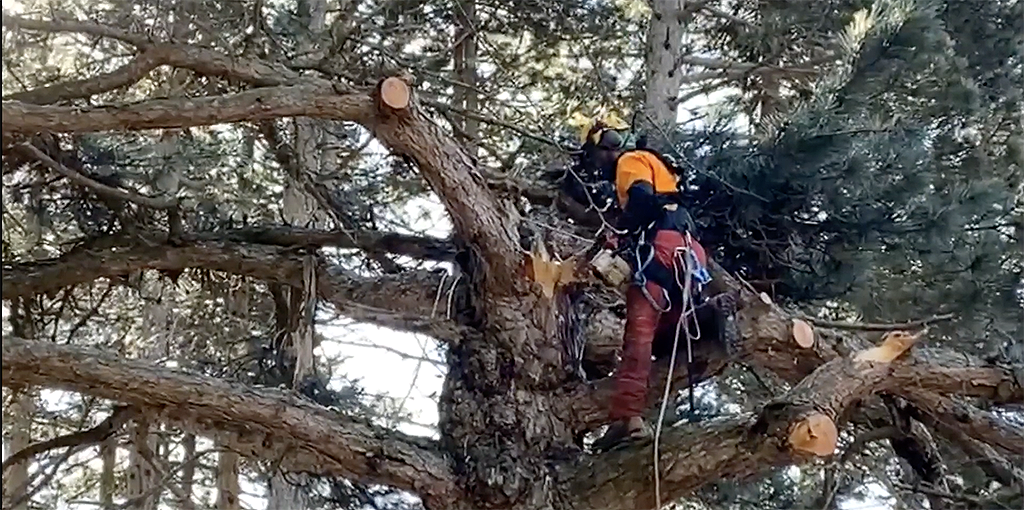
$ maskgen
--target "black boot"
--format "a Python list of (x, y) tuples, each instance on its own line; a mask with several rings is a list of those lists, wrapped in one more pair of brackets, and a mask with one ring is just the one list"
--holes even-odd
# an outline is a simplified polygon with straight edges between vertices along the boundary
[(644, 439), (651, 436), (652, 432), (649, 426), (644, 422), (642, 418), (637, 417), (627, 420), (618, 421), (610, 425), (604, 434), (593, 443), (592, 448), (595, 452), (600, 452), (607, 451), (625, 443)]

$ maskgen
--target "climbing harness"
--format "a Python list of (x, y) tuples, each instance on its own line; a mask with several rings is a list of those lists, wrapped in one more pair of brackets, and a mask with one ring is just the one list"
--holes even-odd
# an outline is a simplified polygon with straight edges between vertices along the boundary
[[(647, 242), (647, 233), (653, 231), (653, 222), (652, 225), (640, 232), (635, 246), (632, 251), (635, 263), (634, 278), (634, 283), (639, 286), (642, 293), (654, 309), (661, 313), (666, 313), (671, 310), (671, 297), (667, 287), (673, 282), (663, 281), (658, 283), (666, 303), (664, 309), (647, 290), (648, 276), (645, 272), (650, 268), (655, 256), (655, 247), (653, 242)], [(691, 262), (693, 266), (693, 274), (687, 277), (695, 279), (697, 286), (694, 292), (699, 294), (711, 279), (710, 273), (698, 259), (696, 254), (692, 247), (697, 243), (688, 230), (684, 235), (684, 246), (686, 250), (684, 265)], [(682, 289), (683, 285), (679, 280), (679, 268), (675, 267), (681, 248), (677, 248), (672, 268), (668, 268), (672, 274), (678, 289)], [(646, 256), (641, 255), (642, 249), (647, 251)]]
[[(661, 313), (665, 313), (671, 310), (671, 297), (664, 285), (660, 285), (666, 305), (664, 310), (648, 291), (646, 285), (648, 281), (645, 271), (654, 259), (655, 255), (655, 248), (653, 243), (646, 243), (646, 231), (640, 233), (638, 240), (634, 249), (634, 257), (637, 265), (634, 274), (635, 284), (638, 285), (643, 295), (648, 301), (654, 309)], [(647, 256), (642, 259), (640, 254), (641, 248), (647, 246)]]

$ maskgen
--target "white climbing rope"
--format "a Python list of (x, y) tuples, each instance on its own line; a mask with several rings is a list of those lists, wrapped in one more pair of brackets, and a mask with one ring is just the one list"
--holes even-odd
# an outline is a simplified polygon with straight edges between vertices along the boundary
[[(660, 486), (660, 468), (659, 463), (661, 430), (671, 390), (671, 384), (681, 330), (685, 329), (687, 344), (687, 351), (688, 371), (692, 365), (693, 357), (692, 343), (700, 338), (699, 324), (694, 323), (696, 330), (693, 334), (685, 323), (688, 316), (696, 311), (690, 294), (692, 281), (695, 272), (693, 256), (695, 255), (690, 247), (687, 246), (676, 250), (673, 263), (676, 282), (683, 290), (680, 314), (676, 327), (665, 386), (658, 418), (655, 430), (653, 450), (653, 462), (656, 509), (662, 509)], [(680, 255), (683, 260), (684, 274), (681, 283), (678, 268)]]

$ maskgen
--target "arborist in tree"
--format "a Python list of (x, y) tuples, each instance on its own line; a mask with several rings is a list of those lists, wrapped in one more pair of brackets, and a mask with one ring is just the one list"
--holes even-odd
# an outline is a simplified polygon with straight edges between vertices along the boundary
[[(607, 116), (584, 128), (583, 159), (612, 189), (620, 210), (615, 233), (607, 238), (606, 247), (616, 251), (629, 262), (632, 278), (626, 294), (626, 321), (621, 358), (615, 373), (615, 390), (610, 403), (611, 424), (605, 434), (594, 443), (594, 449), (603, 450), (627, 440), (647, 437), (652, 432), (641, 417), (647, 406), (647, 392), (653, 354), (667, 355), (676, 344), (680, 357), (692, 362), (692, 343), (701, 337), (701, 325), (709, 325), (694, 312), (708, 303), (704, 297), (704, 286), (710, 281), (705, 250), (697, 240), (693, 222), (681, 199), (679, 191), (679, 176), (674, 164), (658, 152), (646, 148), (643, 141), (632, 146), (627, 125), (615, 116)], [(709, 306), (711, 331), (704, 331), (703, 336), (713, 335), (726, 343), (727, 351), (731, 351), (738, 336), (735, 328), (734, 307), (725, 302), (725, 307)], [(691, 390), (691, 412), (694, 403)]]

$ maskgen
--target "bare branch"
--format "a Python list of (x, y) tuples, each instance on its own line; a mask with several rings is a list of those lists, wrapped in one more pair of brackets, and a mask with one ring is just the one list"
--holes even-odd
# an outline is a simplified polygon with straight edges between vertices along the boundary
[(172, 207), (176, 204), (176, 200), (154, 197), (148, 197), (100, 183), (66, 167), (48, 156), (30, 143), (22, 143), (16, 146), (27, 152), (37, 159), (47, 167), (55, 172), (64, 176), (77, 185), (91, 189), (100, 195), (112, 198), (133, 202), (143, 206), (158, 209), (164, 209)]
[(4, 472), (9, 468), (42, 453), (59, 448), (69, 448), (101, 443), (105, 439), (115, 433), (135, 415), (135, 410), (128, 407), (119, 407), (109, 416), (99, 424), (87, 430), (60, 436), (41, 442), (35, 443), (13, 454), (7, 459), (3, 461), (2, 468)]
[(2, 22), (4, 26), (13, 29), (57, 33), (79, 33), (99, 37), (115, 39), (136, 47), (144, 47), (149, 43), (149, 39), (143, 35), (130, 33), (110, 26), (84, 21), (65, 21), (57, 20), (49, 21), (33, 20), (3, 13)]
[(42, 105), (55, 103), (71, 99), (85, 98), (93, 95), (107, 92), (131, 85), (141, 80), (162, 63), (155, 51), (147, 51), (142, 53), (125, 65), (111, 72), (88, 78), (63, 82), (9, 95), (3, 100), (14, 100), (32, 104)]
[(458, 490), (443, 455), (432, 441), (380, 429), (356, 419), (344, 416), (302, 399), (292, 392), (254, 387), (170, 369), (91, 348), (4, 337), (3, 348), (2, 384), (6, 387), (35, 386), (72, 391), (125, 403), (192, 433), (208, 437), (245, 456), (277, 462), (288, 471), (318, 473), (368, 483), (379, 483), (421, 494), (433, 508), (444, 508), (456, 500)]

